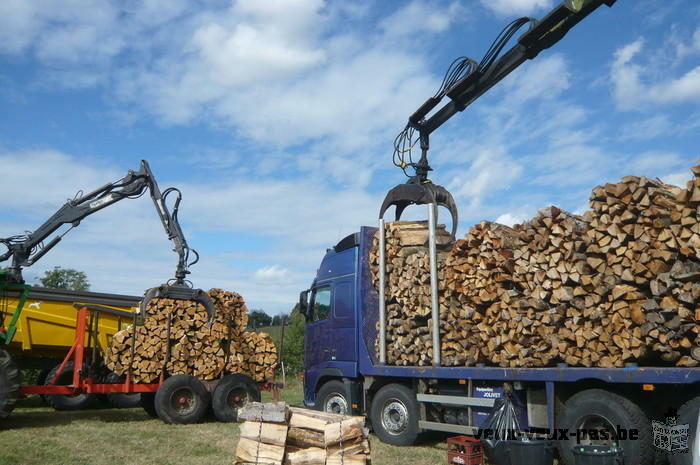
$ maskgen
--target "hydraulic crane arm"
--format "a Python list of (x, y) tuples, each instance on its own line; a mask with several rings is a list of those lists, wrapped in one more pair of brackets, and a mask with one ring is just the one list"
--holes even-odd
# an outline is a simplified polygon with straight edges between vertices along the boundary
[[(13, 258), (5, 280), (10, 282), (23, 283), (22, 268), (32, 265), (58, 244), (69, 231), (78, 226), (84, 218), (123, 199), (140, 197), (148, 190), (165, 231), (179, 257), (174, 279), (160, 287), (149, 289), (142, 305), (142, 310), (152, 297), (165, 297), (197, 300), (204, 304), (211, 317), (214, 311), (213, 305), (204, 291), (192, 288), (185, 279), (190, 267), (198, 261), (198, 253), (188, 246), (177, 217), (181, 196), (180, 190), (172, 187), (161, 192), (147, 161), (142, 160), (138, 171), (128, 171), (127, 175), (120, 179), (68, 201), (46, 221), (33, 232), (7, 238), (0, 238), (0, 242), (6, 246), (7, 251), (0, 256), (0, 262)], [(69, 229), (43, 244), (46, 239), (64, 225), (70, 225)], [(176, 197), (171, 214), (166, 204), (167, 197), (174, 192)], [(190, 253), (194, 254), (194, 259), (190, 262)]]
[[(450, 66), (441, 87), (435, 95), (427, 100), (411, 115), (405, 128), (395, 140), (394, 163), (403, 170), (409, 167), (414, 169), (415, 173), (407, 183), (396, 186), (387, 195), (380, 210), (380, 219), (391, 205), (395, 205), (397, 221), (405, 207), (411, 204), (435, 203), (447, 207), (452, 216), (454, 236), (457, 223), (457, 210), (451, 194), (443, 187), (432, 184), (427, 176), (432, 169), (428, 164), (429, 136), (457, 113), (462, 111), (483, 94), (527, 60), (535, 58), (539, 53), (557, 43), (573, 27), (603, 4), (611, 7), (617, 0), (568, 0), (561, 3), (542, 19), (520, 18), (506, 27), (480, 62), (462, 56)], [(518, 38), (516, 44), (503, 54), (501, 52), (517, 31), (527, 24), (530, 28)], [(411, 150), (417, 141), (420, 145), (421, 157), (416, 163), (411, 158)], [(441, 102), (445, 96), (451, 100), (428, 116)]]

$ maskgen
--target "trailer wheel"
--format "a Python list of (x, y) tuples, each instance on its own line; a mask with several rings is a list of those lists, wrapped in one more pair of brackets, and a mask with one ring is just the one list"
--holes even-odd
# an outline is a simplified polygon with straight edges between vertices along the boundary
[(689, 442), (689, 451), (683, 454), (677, 453), (669, 454), (671, 465), (693, 465), (693, 456), (698, 456), (700, 452), (696, 436), (700, 430), (700, 395), (690, 400), (681, 406), (678, 412), (678, 419), (677, 424), (682, 425), (689, 424)]
[(9, 353), (4, 350), (0, 350), (0, 419), (7, 418), (14, 408), (19, 394), (19, 389), (20, 381), (19, 372)]
[(210, 395), (201, 381), (190, 375), (181, 374), (170, 377), (160, 386), (155, 396), (155, 409), (160, 419), (166, 423), (190, 424), (199, 422), (205, 415), (209, 407)]
[[(80, 410), (90, 408), (97, 400), (97, 396), (93, 394), (76, 394), (72, 395), (46, 395), (45, 399), (48, 404), (57, 410)], [(54, 383), (52, 383), (61, 365), (59, 362), (47, 375), (45, 381), (45, 385), (68, 385), (72, 384), (74, 370), (72, 361), (69, 361), (64, 368)]]
[(349, 397), (346, 392), (344, 384), (338, 380), (331, 380), (322, 385), (316, 396), (316, 403), (315, 405), (317, 409), (325, 412), (339, 414), (349, 414), (350, 410), (349, 405)]
[(155, 392), (145, 392), (140, 394), (140, 401), (141, 405), (144, 410), (150, 417), (155, 418), (159, 418), (155, 406)]
[[(640, 407), (625, 397), (602, 389), (589, 389), (578, 393), (571, 397), (565, 404), (557, 420), (557, 428), (566, 428), (572, 433), (580, 430), (595, 431), (595, 435), (588, 438), (581, 438), (581, 444), (609, 444), (616, 441), (617, 430), (637, 430), (639, 436), (634, 440), (620, 438), (619, 443), (624, 451), (625, 463), (632, 463), (636, 465), (652, 465), (655, 460), (655, 455), (650, 422)], [(565, 465), (574, 465), (575, 461), (572, 449), (577, 443), (577, 438), (573, 437), (566, 440), (557, 441), (560, 457)]]
[(382, 442), (400, 446), (413, 445), (419, 433), (418, 421), (419, 413), (419, 406), (414, 392), (406, 386), (398, 384), (389, 384), (379, 390), (372, 400), (370, 417), (373, 429)]
[[(117, 408), (135, 408), (141, 406), (141, 397), (140, 393), (111, 393), (106, 395), (108, 402)], [(104, 379), (104, 383), (110, 384), (123, 383), (126, 377), (123, 375), (121, 376), (111, 371)]]
[(237, 422), (238, 409), (242, 407), (249, 402), (260, 402), (261, 398), (261, 394), (258, 385), (248, 376), (241, 374), (231, 374), (221, 379), (214, 390), (212, 396), (212, 403), (213, 413), (219, 421), (226, 422)]

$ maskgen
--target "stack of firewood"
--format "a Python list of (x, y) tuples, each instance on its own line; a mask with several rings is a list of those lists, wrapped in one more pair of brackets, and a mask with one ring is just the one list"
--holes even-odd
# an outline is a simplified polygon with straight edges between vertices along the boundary
[[(465, 239), (455, 241), (449, 254), (439, 254), (441, 334), (441, 364), (449, 366), (482, 363), (507, 367), (546, 366), (561, 362), (577, 366), (621, 367), (627, 362), (700, 366), (700, 178), (693, 179), (685, 190), (642, 177), (627, 176), (619, 183), (596, 187), (591, 194), (591, 210), (578, 217), (552, 206), (540, 211), (533, 220), (511, 227), (485, 221), (471, 228)], [(417, 287), (430, 283), (427, 265), (409, 261), (409, 256), (427, 257), (427, 245), (401, 245), (403, 227), (416, 237), (420, 228), (427, 235), (427, 226), (414, 222), (399, 222), (387, 224), (387, 362), (399, 365), (426, 365), (432, 363), (430, 297), (406, 297)], [(371, 256), (376, 285), (376, 244)], [(700, 166), (692, 170), (700, 175)]]
[(204, 380), (216, 379), (225, 373), (243, 373), (258, 381), (272, 379), (277, 362), (277, 356), (275, 346), (269, 335), (245, 332), (248, 318), (246, 305), (239, 294), (219, 289), (213, 289), (208, 291), (216, 310), (215, 318), (211, 323), (203, 306), (193, 301), (160, 298), (151, 300), (146, 309), (143, 325), (128, 328), (115, 334), (105, 354), (105, 363), (108, 369), (120, 375), (130, 374), (136, 382), (153, 382), (163, 373), (170, 375), (189, 374)]
[(249, 403), (239, 411), (238, 418), (243, 421), (240, 430), (240, 437), (236, 452), (236, 464), (256, 463), (270, 465), (363, 465), (371, 463), (368, 430), (364, 424), (364, 417), (345, 416), (292, 407), (279, 403)]

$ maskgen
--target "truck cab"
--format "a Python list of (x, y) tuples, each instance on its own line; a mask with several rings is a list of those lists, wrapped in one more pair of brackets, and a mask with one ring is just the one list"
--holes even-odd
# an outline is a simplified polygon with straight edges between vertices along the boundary
[[(303, 292), (300, 303), (305, 312), (307, 322), (305, 335), (304, 386), (305, 405), (315, 407), (315, 388), (326, 379), (352, 379), (358, 377), (358, 346), (356, 294), (358, 289), (356, 285), (358, 257), (359, 232), (348, 236), (326, 252), (310, 289)], [(348, 407), (335, 405), (335, 410)]]

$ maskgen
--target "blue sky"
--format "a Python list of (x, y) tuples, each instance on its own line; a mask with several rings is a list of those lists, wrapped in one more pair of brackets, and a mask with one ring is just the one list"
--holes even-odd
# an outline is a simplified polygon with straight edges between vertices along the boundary
[[(408, 117), (437, 88), (450, 61), (463, 54), (479, 60), (504, 25), (522, 14), (541, 18), (555, 3), (551, 0), (520, 0), (325, 2), (321, 0), (164, 1), (6, 0), (0, 3), (0, 161), (3, 171), (0, 237), (36, 228), (78, 190), (91, 190), (138, 167), (140, 158), (148, 159), (162, 187), (179, 186), (184, 195), (180, 218), (191, 246), (203, 255), (190, 276), (198, 288), (222, 287), (240, 292), (251, 307), (274, 313), (292, 308), (300, 290), (309, 285), (326, 248), (364, 224), (374, 225), (385, 191), (406, 179), (391, 163), (392, 143)], [(700, 125), (700, 7), (692, 0), (619, 0), (612, 8), (602, 7), (572, 30), (561, 42), (515, 72), (480, 100), (434, 133), (431, 142), (432, 180), (452, 190), (460, 210), (460, 235), (483, 218), (511, 224), (533, 217), (537, 209), (551, 204), (583, 213), (592, 187), (631, 174), (659, 177), (667, 182), (684, 183), (697, 156)], [(136, 294), (171, 277), (176, 259), (147, 197), (119, 203), (88, 218), (58, 246), (24, 274), (30, 281), (57, 264), (86, 271), (96, 291)]]

